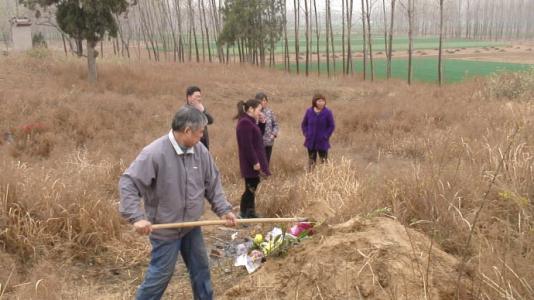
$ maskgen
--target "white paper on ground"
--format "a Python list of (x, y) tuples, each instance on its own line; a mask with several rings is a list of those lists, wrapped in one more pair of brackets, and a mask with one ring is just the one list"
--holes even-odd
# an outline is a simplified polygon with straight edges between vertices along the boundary
[(277, 227), (274, 227), (271, 232), (271, 236), (274, 241), (274, 238), (277, 238), (275, 237), (283, 234), (281, 233), (283, 233), (281, 229)]
[(251, 257), (245, 254), (237, 256), (235, 262), (234, 266), (245, 266), (249, 274), (253, 272), (258, 269), (261, 265), (261, 260), (253, 261)]

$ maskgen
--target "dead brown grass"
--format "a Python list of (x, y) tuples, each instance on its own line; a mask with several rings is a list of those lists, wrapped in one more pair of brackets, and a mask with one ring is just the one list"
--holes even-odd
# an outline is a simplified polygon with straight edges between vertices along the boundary
[[(172, 113), (182, 104), (185, 87), (193, 83), (202, 86), (206, 106), (216, 119), (210, 130), (212, 152), (221, 171), (226, 191), (233, 204), (238, 204), (243, 184), (238, 171), (233, 115), (237, 101), (249, 98), (260, 90), (269, 93), (273, 110), (279, 115), (282, 130), (273, 152), (273, 176), (260, 185), (258, 204), (261, 212), (269, 216), (305, 214), (330, 223), (339, 223), (358, 215), (366, 217), (388, 214), (408, 226), (430, 235), (439, 247), (451, 254), (468, 258), (467, 275), (475, 281), (469, 293), (480, 299), (527, 299), (533, 297), (534, 261), (533, 152), (534, 140), (530, 91), (508, 99), (493, 91), (500, 87), (477, 81), (440, 88), (424, 84), (409, 86), (399, 81), (371, 83), (348, 78), (305, 78), (247, 66), (234, 66), (191, 64), (183, 65), (108, 61), (99, 63), (100, 81), (95, 87), (86, 84), (84, 63), (45, 52), (37, 55), (0, 58), (0, 131), (12, 133), (13, 141), (4, 140), (0, 146), (0, 244), (10, 260), (21, 264), (7, 283), (7, 276), (0, 277), (4, 292), (22, 297), (30, 294), (20, 284), (39, 281), (39, 267), (32, 278), (32, 267), (43, 261), (65, 261), (64, 268), (83, 261), (85, 271), (94, 268), (132, 268), (146, 261), (147, 245), (127, 235), (116, 212), (117, 200), (116, 183), (121, 172), (147, 143), (167, 132)], [(307, 174), (304, 168), (306, 157), (299, 128), (302, 115), (315, 90), (325, 93), (336, 118), (337, 128), (332, 141), (331, 162)], [(138, 273), (123, 278), (129, 283), (127, 291), (119, 290), (117, 298), (129, 296), (142, 275)], [(473, 244), (464, 252), (464, 248), (476, 210), (487, 201), (473, 230)], [(68, 294), (87, 299), (95, 293), (81, 289)], [(485, 199), (484, 195), (493, 176), (497, 176)], [(517, 126), (520, 132), (512, 139), (511, 134)], [(6, 263), (1, 267), (10, 271), (12, 263)], [(495, 173), (502, 162), (502, 171)]]

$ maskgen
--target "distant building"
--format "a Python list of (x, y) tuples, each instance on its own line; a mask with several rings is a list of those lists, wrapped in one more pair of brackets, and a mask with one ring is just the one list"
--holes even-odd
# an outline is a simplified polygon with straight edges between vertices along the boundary
[(25, 17), (13, 17), (10, 21), (11, 27), (11, 31), (13, 46), (12, 46), (14, 51), (23, 51), (28, 50), (32, 48), (32, 32), (31, 28), (32, 22), (29, 18)]

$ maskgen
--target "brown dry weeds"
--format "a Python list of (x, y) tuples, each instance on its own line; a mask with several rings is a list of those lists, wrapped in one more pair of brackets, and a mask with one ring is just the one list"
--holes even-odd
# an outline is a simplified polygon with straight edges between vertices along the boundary
[[(532, 193), (533, 164), (532, 157), (533, 133), (532, 112), (532, 90), (527, 90), (512, 100), (491, 97), (486, 82), (474, 81), (440, 88), (425, 84), (407, 85), (401, 81), (368, 83), (349, 78), (306, 78), (248, 66), (208, 64), (184, 64), (131, 63), (117, 60), (99, 62), (100, 82), (94, 86), (86, 84), (84, 62), (46, 52), (0, 58), (0, 128), (3, 138), (0, 147), (0, 240), (2, 259), (1, 292), (13, 298), (30, 298), (42, 289), (45, 298), (130, 298), (141, 279), (148, 253), (146, 241), (132, 234), (116, 213), (118, 176), (145, 144), (166, 133), (173, 113), (183, 102), (185, 87), (193, 83), (202, 87), (206, 105), (217, 121), (210, 128), (212, 152), (222, 173), (226, 191), (232, 203), (238, 205), (242, 183), (238, 173), (233, 116), (237, 101), (252, 97), (257, 91), (267, 91), (273, 109), (279, 116), (282, 130), (273, 152), (273, 176), (260, 185), (258, 207), (267, 216), (305, 214), (333, 225), (360, 216), (371, 218), (387, 212), (402, 224), (430, 236), (436, 247), (459, 259), (468, 258), (467, 277), (473, 283), (465, 288), (473, 298), (484, 299), (504, 298), (525, 299), (534, 297), (533, 282), (534, 239)], [(306, 158), (299, 127), (300, 120), (315, 90), (325, 93), (336, 118), (337, 128), (332, 140), (331, 164), (318, 168), (311, 175), (304, 172)], [(220, 295), (244, 277), (243, 273), (229, 274), (214, 269), (215, 290)], [(169, 290), (171, 296), (184, 297), (190, 293), (183, 265)], [(478, 223), (473, 224), (474, 213), (485, 202)], [(471, 246), (464, 250), (470, 229), (475, 235)], [(488, 190), (492, 176), (497, 176), (495, 184)], [(520, 132), (512, 139), (511, 133), (518, 127)], [(500, 163), (503, 171), (495, 175)], [(352, 293), (340, 287), (340, 293)]]

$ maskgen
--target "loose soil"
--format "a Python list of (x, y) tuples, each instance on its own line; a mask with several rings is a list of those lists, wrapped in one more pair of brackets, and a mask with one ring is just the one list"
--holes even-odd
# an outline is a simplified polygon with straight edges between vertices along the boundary
[[(396, 221), (382, 216), (371, 219), (354, 218), (344, 223), (332, 226), (323, 225), (318, 235), (290, 251), (286, 258), (271, 259), (258, 271), (225, 292), (224, 299), (399, 299), (452, 299), (456, 292), (456, 285), (458, 260), (452, 256), (439, 249), (424, 235), (401, 225)], [(462, 294), (461, 299), (470, 299), (469, 294)], [(430, 260), (431, 267), (427, 268)]]

